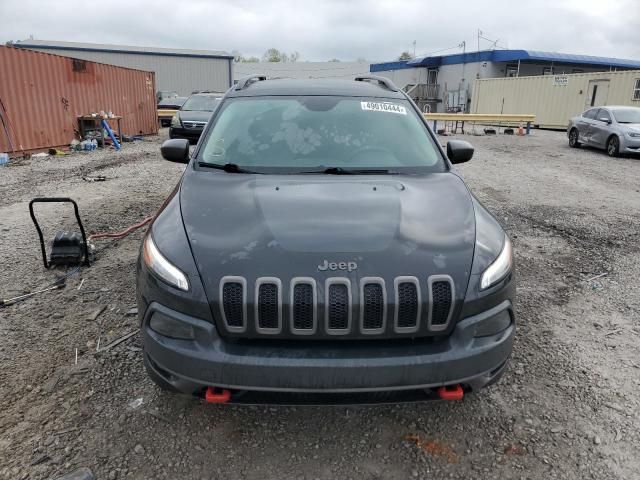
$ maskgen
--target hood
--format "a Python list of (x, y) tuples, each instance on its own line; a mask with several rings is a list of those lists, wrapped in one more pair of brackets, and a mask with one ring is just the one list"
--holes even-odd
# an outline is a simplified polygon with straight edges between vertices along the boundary
[(627, 131), (635, 133), (640, 133), (640, 123), (635, 123), (631, 124), (619, 124), (624, 127)]
[[(452, 173), (441, 173), (424, 176), (360, 176), (306, 175), (302, 176), (244, 175), (195, 170), (189, 167), (183, 178), (180, 195), (183, 220), (197, 266), (210, 299), (214, 298), (222, 276), (244, 276), (250, 284), (260, 276), (279, 277), (285, 286), (296, 276), (314, 277), (320, 283), (330, 276), (348, 277), (354, 283), (363, 277), (381, 277), (392, 284), (396, 276), (415, 276), (422, 280), (433, 274), (447, 274), (453, 278), (458, 296), (464, 295), (470, 273), (475, 242), (475, 219), (471, 196), (461, 179)], [(354, 262), (358, 267), (342, 270), (320, 270), (325, 262)]]
[(179, 110), (179, 116), (181, 121), (199, 121), (208, 122), (213, 112), (205, 111), (191, 111)]

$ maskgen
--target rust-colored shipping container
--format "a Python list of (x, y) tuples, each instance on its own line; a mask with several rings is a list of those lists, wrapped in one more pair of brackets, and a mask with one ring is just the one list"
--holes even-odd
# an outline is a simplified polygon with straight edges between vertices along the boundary
[(124, 135), (144, 135), (157, 133), (155, 82), (154, 73), (22, 49), (0, 46), (0, 152), (15, 154), (53, 147), (67, 146), (78, 134), (78, 116), (100, 111), (111, 112), (122, 117), (122, 131)]

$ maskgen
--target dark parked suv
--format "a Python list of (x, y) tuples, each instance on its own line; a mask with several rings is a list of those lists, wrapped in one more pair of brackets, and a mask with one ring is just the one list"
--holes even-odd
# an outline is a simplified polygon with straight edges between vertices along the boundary
[(178, 111), (171, 120), (169, 133), (169, 137), (173, 139), (180, 138), (194, 141), (198, 140), (212, 113), (218, 105), (222, 97), (221, 93), (205, 92), (191, 95), (182, 105)]
[(199, 395), (214, 403), (403, 401), (435, 398), (456, 399), (499, 380), (510, 356), (515, 330), (515, 282), (511, 243), (497, 221), (474, 197), (451, 164), (469, 161), (474, 151), (467, 142), (451, 140), (445, 153), (414, 103), (389, 81), (379, 77), (358, 77), (356, 81), (271, 79), (246, 77), (226, 93), (191, 156), (186, 140), (167, 140), (161, 149), (165, 159), (188, 164), (180, 181), (145, 236), (138, 264), (138, 297), (145, 365), (154, 382), (166, 389)]

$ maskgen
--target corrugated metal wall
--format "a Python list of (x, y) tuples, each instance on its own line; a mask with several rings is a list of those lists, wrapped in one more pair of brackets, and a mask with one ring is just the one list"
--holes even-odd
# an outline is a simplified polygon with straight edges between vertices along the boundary
[[(634, 87), (640, 76), (640, 70), (608, 72), (578, 74), (486, 79), (476, 80), (472, 105), (472, 113), (536, 114), (535, 124), (545, 128), (565, 129), (569, 119), (590, 107), (591, 103), (594, 83), (602, 81), (608, 84), (607, 96), (597, 95), (597, 106), (610, 105), (624, 105), (640, 107), (640, 100), (633, 100)], [(555, 77), (566, 77), (566, 81), (556, 81)]]
[(322, 78), (333, 79), (348, 79), (353, 80), (357, 75), (369, 75), (369, 62), (314, 62), (298, 61), (293, 63), (285, 62), (239, 62), (234, 64), (234, 81), (248, 75), (263, 74), (270, 78), (275, 77), (302, 79), (318, 79)]
[[(105, 110), (123, 117), (122, 124), (123, 134), (132, 135), (157, 133), (157, 121), (154, 74), (150, 72), (122, 68), (93, 62), (75, 61), (70, 58), (16, 48), (0, 47), (0, 98), (10, 120), (10, 133), (14, 151), (40, 149), (67, 145), (75, 138), (78, 127), (77, 116)], [(0, 152), (11, 152), (10, 143), (0, 121)]]
[(156, 90), (177, 91), (180, 95), (187, 96), (196, 90), (210, 90), (224, 93), (231, 85), (232, 59), (216, 58), (204, 58), (188, 56), (144, 54), (112, 52), (89, 51), (69, 49), (65, 50), (55, 50), (42, 47), (32, 49), (38, 51), (49, 52), (80, 59), (154, 72), (156, 73)]

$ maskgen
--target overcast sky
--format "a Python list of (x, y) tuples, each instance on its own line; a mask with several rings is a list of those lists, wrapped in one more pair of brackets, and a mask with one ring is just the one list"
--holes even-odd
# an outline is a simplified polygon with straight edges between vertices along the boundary
[[(413, 40), (418, 55), (449, 48), (466, 41), (467, 51), (477, 50), (477, 29), (504, 47), (640, 59), (640, 0), (521, 0), (445, 1), (441, 0), (391, 1), (361, 0), (346, 1), (330, 0), (172, 0), (111, 0), (107, 2), (92, 2), (72, 0), (0, 0), (0, 40), (23, 40), (32, 35), (37, 39), (235, 51), (260, 57), (266, 49), (273, 47), (287, 52), (299, 51), (301, 60), (318, 61), (331, 59), (352, 60), (362, 58), (372, 61), (394, 60), (404, 49), (413, 53)], [(481, 49), (490, 48), (491, 41), (481, 40)], [(454, 53), (462, 51), (456, 47), (441, 53)], [(106, 8), (98, 12), (95, 7)]]

